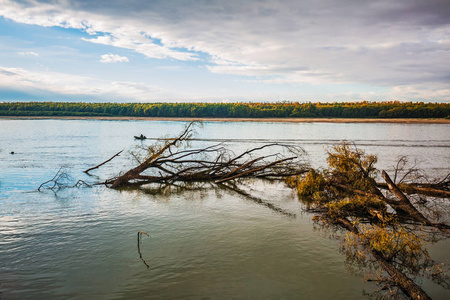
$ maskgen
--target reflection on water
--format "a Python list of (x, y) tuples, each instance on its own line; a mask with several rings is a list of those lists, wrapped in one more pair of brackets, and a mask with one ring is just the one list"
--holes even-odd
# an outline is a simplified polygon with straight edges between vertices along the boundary
[[(100, 187), (63, 190), (57, 193), (36, 191), (39, 184), (53, 177), (61, 165), (68, 166), (72, 177), (90, 182), (115, 174), (133, 162), (124, 154), (95, 172), (93, 178), (80, 172), (105, 160), (122, 149), (128, 151), (138, 144), (152, 141), (134, 141), (133, 136), (141, 133), (152, 138), (179, 132), (184, 126), (181, 122), (60, 121), (54, 120), (25, 121), (1, 120), (0, 125), (0, 268), (0, 299), (43, 299), (48, 298), (81, 299), (91, 298), (108, 299), (248, 298), (253, 299), (361, 299), (362, 290), (371, 288), (347, 272), (337, 242), (313, 230), (309, 215), (302, 212), (302, 207), (290, 190), (274, 183), (259, 183), (239, 192), (226, 189), (204, 189), (161, 195), (137, 191), (115, 191)], [(435, 173), (449, 171), (450, 129), (449, 125), (378, 124), (204, 123), (193, 146), (223, 141), (238, 152), (251, 143), (278, 140), (286, 140), (303, 145), (313, 165), (323, 165), (325, 147), (334, 140), (348, 139), (367, 146), (367, 151), (379, 154), (381, 166), (392, 167), (396, 155), (407, 154), (424, 161), (425, 167)], [(430, 250), (437, 259), (445, 260), (450, 244), (445, 242)], [(140, 260), (136, 247), (136, 235), (141, 230), (151, 235), (142, 239), (140, 249), (149, 269)], [(435, 299), (446, 299), (445, 291), (431, 288), (430, 295)], [(277, 208), (296, 217), (291, 217), (272, 209)], [(255, 198), (245, 197), (248, 192)]]

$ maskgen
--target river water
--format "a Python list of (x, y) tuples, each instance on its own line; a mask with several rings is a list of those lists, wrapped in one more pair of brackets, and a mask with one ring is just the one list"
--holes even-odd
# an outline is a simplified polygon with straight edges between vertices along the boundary
[[(274, 210), (270, 206), (229, 191), (212, 188), (160, 195), (137, 191), (115, 191), (103, 187), (66, 189), (55, 193), (49, 191), (37, 192), (37, 186), (51, 178), (64, 165), (73, 179), (94, 182), (116, 174), (133, 163), (126, 152), (153, 141), (134, 141), (133, 135), (143, 134), (151, 138), (177, 134), (184, 128), (184, 122), (158, 121), (32, 120), (0, 120), (0, 299), (360, 299), (364, 291), (374, 288), (346, 270), (344, 257), (339, 253), (339, 241), (329, 238), (328, 233), (315, 230), (310, 215), (304, 212), (294, 193), (279, 183), (253, 183), (248, 191), (257, 197), (295, 215), (291, 217)], [(270, 142), (283, 142), (302, 146), (308, 154), (304, 157), (313, 167), (325, 167), (326, 148), (342, 140), (353, 141), (358, 147), (379, 156), (378, 168), (391, 170), (400, 155), (406, 155), (433, 176), (448, 174), (450, 163), (450, 125), (411, 124), (253, 123), (206, 122), (197, 132), (193, 147), (222, 142), (236, 152)], [(429, 246), (432, 257), (440, 261), (448, 261), (449, 241)], [(424, 289), (435, 299), (447, 299), (450, 293), (429, 282), (424, 282)], [(124, 154), (88, 176), (81, 171), (104, 161), (123, 148)], [(137, 231), (147, 232), (151, 237), (142, 236), (140, 249), (148, 269), (137, 253)]]

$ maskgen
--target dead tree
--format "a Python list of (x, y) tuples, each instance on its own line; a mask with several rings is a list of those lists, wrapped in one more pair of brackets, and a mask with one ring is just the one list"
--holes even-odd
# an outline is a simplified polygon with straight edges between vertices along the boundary
[(139, 186), (147, 184), (172, 184), (178, 182), (200, 182), (205, 181), (218, 183), (245, 178), (275, 178), (282, 179), (287, 176), (292, 176), (302, 174), (308, 170), (302, 159), (303, 150), (299, 147), (276, 143), (268, 144), (245, 151), (238, 155), (227, 149), (221, 144), (214, 145), (197, 149), (184, 148), (178, 147), (191, 139), (192, 134), (191, 123), (178, 137), (165, 140), (162, 144), (149, 146), (148, 156), (137, 166), (116, 177), (106, 180), (105, 184), (113, 188), (132, 186)]
[(115, 178), (109, 179), (105, 183), (110, 185), (111, 188), (116, 188), (128, 185), (130, 181), (137, 179), (140, 175), (143, 172), (150, 167), (151, 167), (154, 162), (154, 160), (161, 156), (166, 150), (171, 151), (171, 148), (176, 146), (186, 140), (190, 137), (192, 132), (191, 133), (190, 129), (193, 123), (190, 123), (182, 133), (176, 138), (172, 140), (168, 140), (163, 146), (159, 148), (149, 149), (150, 154), (148, 158), (138, 166), (131, 169), (124, 174)]

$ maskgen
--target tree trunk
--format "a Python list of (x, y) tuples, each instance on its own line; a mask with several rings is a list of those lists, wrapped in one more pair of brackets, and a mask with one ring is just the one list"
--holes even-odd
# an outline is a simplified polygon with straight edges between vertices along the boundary
[[(375, 250), (371, 249), (369, 245), (365, 245), (368, 249), (372, 255), (380, 265), (391, 277), (396, 284), (410, 299), (419, 300), (431, 300), (431, 298), (416, 284), (414, 282), (384, 258), (382, 254)], [(335, 221), (343, 228), (349, 231), (358, 236), (359, 236), (359, 232), (358, 228), (351, 223), (347, 218), (339, 218)]]
[[(404, 187), (404, 192), (408, 194), (421, 194), (426, 196), (437, 197), (446, 198), (450, 198), (450, 191), (445, 190), (437, 188), (431, 186), (427, 186), (420, 184), (421, 185), (404, 183), (400, 186)], [(388, 184), (384, 183), (378, 182), (377, 187), (384, 189), (389, 189), (389, 188)]]
[(389, 176), (385, 171), (382, 171), (382, 176), (385, 180), (388, 185), (389, 189), (398, 199), (398, 204), (391, 204), (396, 211), (399, 210), (406, 213), (408, 215), (414, 220), (431, 226), (433, 222), (431, 222), (413, 206), (409, 200), (397, 186), (393, 182)]
[(409, 278), (396, 268), (392, 264), (385, 260), (381, 254), (374, 250), (371, 250), (371, 253), (373, 256), (387, 273), (391, 276), (394, 281), (403, 292), (411, 299), (423, 300), (427, 299), (431, 300), (431, 298), (416, 284)]

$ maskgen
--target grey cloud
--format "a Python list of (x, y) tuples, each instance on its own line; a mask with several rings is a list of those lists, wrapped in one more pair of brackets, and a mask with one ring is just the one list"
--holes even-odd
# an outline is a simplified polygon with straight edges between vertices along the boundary
[[(117, 16), (141, 17), (148, 16), (155, 16), (159, 19), (174, 22), (178, 24), (195, 19), (204, 20), (230, 21), (237, 20), (243, 23), (251, 22), (257, 19), (266, 19), (266, 26), (275, 22), (286, 27), (290, 24), (305, 25), (304, 21), (313, 25), (333, 27), (345, 24), (373, 24), (387, 23), (394, 24), (399, 23), (411, 25), (441, 25), (450, 24), (450, 6), (448, 0), (400, 0), (396, 1), (386, 0), (364, 1), (344, 0), (338, 1), (330, 0), (318, 1), (306, 0), (302, 1), (292, 0), (271, 1), (209, 0), (173, 0), (169, 1), (159, 0), (146, 1), (140, 0), (134, 0), (124, 1), (120, 0), (102, 1), (79, 0), (75, 1), (48, 1), (40, 0), (36, 3), (53, 4), (75, 10)], [(14, 1), (27, 6), (32, 5), (27, 1)]]
[(450, 24), (450, 3), (446, 0), (429, 0), (425, 1), (421, 0), (414, 0), (412, 1), (387, 1), (381, 2), (384, 4), (372, 14), (371, 20), (381, 20), (385, 22), (394, 22), (392, 23), (405, 22), (411, 24), (416, 24), (432, 26), (436, 26)]
[(8, 76), (13, 76), (17, 75), (17, 73), (3, 69), (0, 68), (0, 74)]

